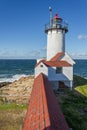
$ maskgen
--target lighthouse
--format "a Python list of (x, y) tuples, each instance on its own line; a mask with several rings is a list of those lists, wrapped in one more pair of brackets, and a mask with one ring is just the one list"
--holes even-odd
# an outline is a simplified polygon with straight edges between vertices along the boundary
[(45, 32), (47, 35), (47, 55), (46, 59), (39, 60), (36, 65), (35, 68), (35, 77), (36, 77), (41, 73), (43, 73), (48, 79), (52, 85), (53, 89), (57, 89), (57, 90), (62, 87), (69, 87), (71, 90), (73, 86), (73, 66), (75, 63), (73, 59), (66, 53), (65, 46), (65, 36), (68, 31), (68, 24), (64, 22), (62, 18), (61, 19), (57, 13), (53, 18), (52, 15), (52, 11), (50, 8), (50, 20), (49, 24), (46, 24), (45, 27)]
[(57, 14), (52, 18), (50, 18), (50, 23), (45, 26), (45, 31), (47, 35), (47, 60), (49, 60), (56, 55), (56, 54), (61, 52), (65, 52), (65, 35), (68, 31), (68, 24), (63, 21), (64, 20), (57, 15), (59, 14)]

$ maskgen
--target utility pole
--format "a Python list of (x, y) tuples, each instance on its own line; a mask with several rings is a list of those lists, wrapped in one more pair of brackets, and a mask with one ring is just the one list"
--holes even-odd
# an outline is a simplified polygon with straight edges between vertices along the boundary
[(50, 17), (50, 28), (52, 25), (52, 9), (53, 8), (49, 7)]

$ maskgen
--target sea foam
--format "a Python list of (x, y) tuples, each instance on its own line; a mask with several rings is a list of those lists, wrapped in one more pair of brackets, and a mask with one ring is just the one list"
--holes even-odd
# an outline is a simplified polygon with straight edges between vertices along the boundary
[(12, 77), (6, 77), (2, 76), (4, 77), (0, 77), (0, 82), (15, 82), (13, 81), (18, 80), (22, 77), (26, 77), (30, 75), (20, 74), (15, 74), (17, 75), (13, 75)]

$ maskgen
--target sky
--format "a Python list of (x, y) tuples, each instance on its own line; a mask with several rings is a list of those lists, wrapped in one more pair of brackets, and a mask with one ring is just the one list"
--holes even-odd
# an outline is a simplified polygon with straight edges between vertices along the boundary
[(87, 59), (87, 0), (0, 0), (0, 59), (33, 59), (46, 57), (46, 54), (47, 36), (44, 31), (45, 27), (45, 26), (49, 21), (49, 6), (53, 7), (52, 8), (52, 12), (53, 16), (57, 13), (64, 20), (68, 22), (69, 26), (69, 30), (67, 34), (66, 35), (66, 42), (65, 44), (66, 48), (66, 52), (70, 55), (75, 59), (79, 58), (80, 59)]

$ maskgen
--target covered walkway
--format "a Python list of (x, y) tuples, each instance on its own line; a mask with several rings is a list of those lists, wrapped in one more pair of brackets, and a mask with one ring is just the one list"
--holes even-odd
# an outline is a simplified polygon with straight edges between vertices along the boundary
[(23, 130), (70, 130), (65, 119), (60, 107), (58, 103), (51, 87), (51, 85), (46, 76), (42, 74), (39, 75), (39, 76), (35, 78), (34, 83), (33, 89), (32, 92), (30, 101), (26, 116), (23, 128)]

